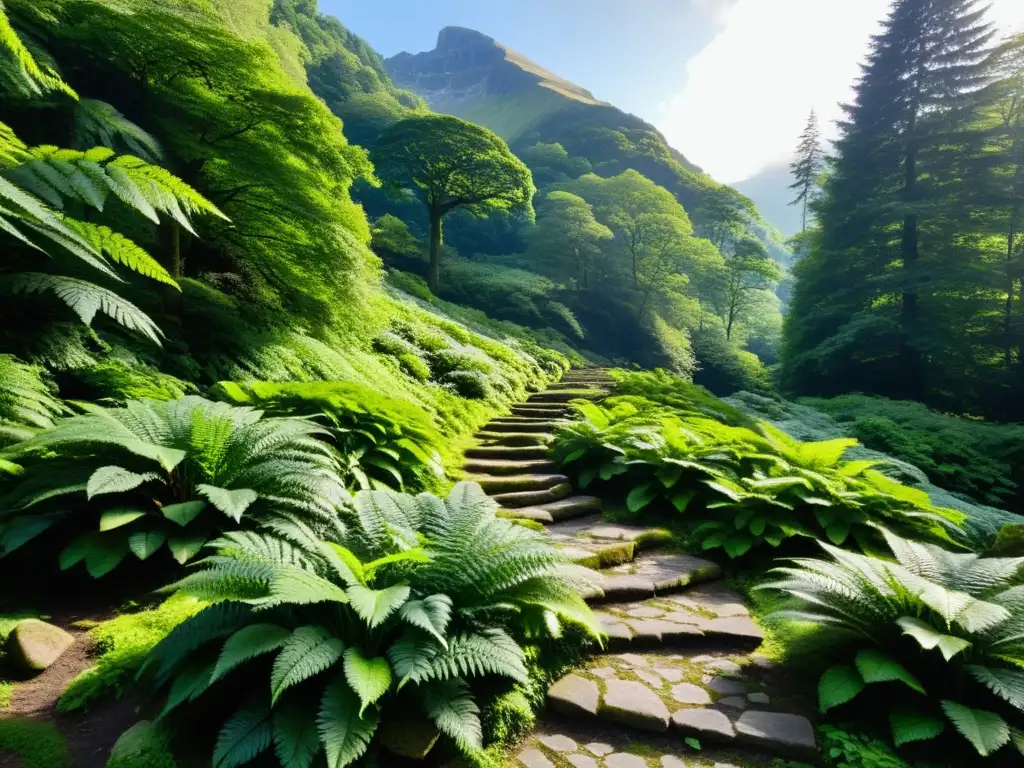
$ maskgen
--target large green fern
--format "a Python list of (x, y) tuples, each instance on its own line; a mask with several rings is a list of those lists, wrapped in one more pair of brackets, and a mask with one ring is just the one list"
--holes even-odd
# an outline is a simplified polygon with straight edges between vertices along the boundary
[(129, 552), (144, 561), (165, 545), (177, 561), (184, 563), (221, 530), (264, 525), (275, 519), (301, 519), (321, 532), (334, 531), (341, 525), (338, 514), (347, 497), (332, 449), (320, 439), (324, 429), (307, 420), (294, 418), (264, 418), (260, 411), (215, 403), (194, 396), (172, 401), (132, 401), (120, 409), (91, 408), (89, 413), (59, 422), (56, 427), (9, 448), (6, 455), (25, 466), (24, 478), (0, 501), (0, 555), (12, 552), (53, 526), (80, 533), (61, 554), (61, 566), (67, 568), (83, 561), (92, 576), (101, 576), (115, 568)]
[[(483, 747), (479, 708), (469, 682), (487, 676), (522, 681), (528, 676), (523, 650), (515, 639), (568, 620), (597, 636), (598, 627), (576, 590), (593, 577), (569, 564), (542, 536), (495, 517), (496, 507), (476, 484), (461, 483), (444, 499), (365, 490), (355, 497), (356, 515), (339, 541), (321, 542), (309, 529), (289, 521), (278, 521), (272, 533), (230, 532), (214, 544), (216, 554), (198, 563), (198, 569), (168, 589), (212, 602), (211, 606), (180, 626), (151, 652), (141, 675), (166, 696), (161, 719), (175, 720), (176, 732), (193, 734), (208, 717), (224, 723), (214, 753), (214, 766), (239, 765), (273, 750), (281, 766), (310, 766), (321, 753), (332, 767), (350, 765), (374, 747), (373, 738), (384, 709), (396, 708), (404, 720), (418, 712), (465, 754)], [(557, 619), (546, 623), (533, 620), (542, 615)]]
[(933, 738), (944, 732), (947, 719), (985, 757), (1011, 742), (1024, 753), (1024, 558), (989, 558), (953, 552), (883, 533), (895, 561), (855, 554), (821, 543), (830, 560), (800, 559), (773, 571), (775, 578), (759, 588), (785, 594), (789, 603), (773, 615), (774, 619), (819, 625), (833, 649), (845, 652), (848, 662), (825, 671), (818, 689), (822, 711), (831, 710), (863, 695), (876, 694), (874, 711), (887, 712), (896, 745)]
[(57, 417), (64, 414), (65, 408), (54, 396), (43, 378), (43, 371), (37, 367), (24, 364), (9, 355), (0, 355), (0, 447), (28, 438), (42, 430), (52, 428)]

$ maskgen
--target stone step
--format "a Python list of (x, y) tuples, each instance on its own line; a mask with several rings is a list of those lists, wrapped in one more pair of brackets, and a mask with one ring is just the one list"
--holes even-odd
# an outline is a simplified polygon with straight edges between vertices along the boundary
[(567, 422), (563, 420), (542, 419), (526, 417), (517, 417), (522, 420), (515, 421), (502, 419), (492, 421), (485, 425), (484, 430), (489, 432), (536, 433), (550, 433)]
[(634, 560), (630, 562), (601, 572), (603, 579), (601, 592), (586, 596), (589, 602), (619, 602), (641, 600), (674, 593), (691, 585), (720, 578), (722, 569), (715, 563), (689, 555), (665, 553), (654, 553)]
[(465, 479), (472, 482), (477, 482), (487, 494), (544, 490), (570, 482), (567, 476), (559, 474), (518, 474), (501, 476), (481, 475), (469, 475)]
[(696, 645), (748, 649), (756, 649), (763, 640), (763, 632), (753, 620), (739, 596), (719, 581), (682, 589), (678, 594), (646, 599), (635, 598), (603, 606), (595, 613), (608, 637), (608, 647), (613, 650), (654, 649), (679, 645)]
[(465, 457), (476, 459), (543, 459), (547, 457), (548, 450), (547, 446), (511, 446), (490, 445), (486, 446), (476, 446), (465, 450)]
[(496, 432), (487, 430), (478, 432), (475, 436), (479, 441), (485, 441), (489, 444), (511, 446), (546, 445), (552, 441), (554, 437), (551, 433), (533, 432)]
[(573, 389), (557, 391), (547, 390), (543, 392), (533, 394), (528, 397), (527, 404), (544, 405), (567, 403), (572, 400), (579, 399), (597, 400), (609, 394), (607, 390), (601, 389)]
[(545, 459), (524, 460), (504, 459), (470, 459), (464, 463), (463, 468), (466, 473), (477, 473), (485, 475), (517, 475), (527, 473), (554, 473), (560, 468), (556, 462)]
[(606, 523), (597, 515), (588, 517), (572, 519), (553, 524), (546, 528), (546, 533), (556, 544), (585, 549), (621, 542), (634, 544), (636, 553), (655, 549), (668, 543), (673, 536), (667, 529)]
[(592, 514), (601, 510), (601, 502), (599, 498), (588, 496), (571, 496), (561, 500), (529, 507), (499, 510), (499, 516), (509, 518), (534, 520), (546, 524), (550, 524), (558, 521)]
[(488, 494), (504, 508), (509, 509), (516, 509), (526, 507), (534, 507), (558, 501), (570, 495), (573, 489), (571, 485), (567, 482), (555, 485), (545, 489), (502, 493)]
[(512, 406), (512, 413), (519, 416), (548, 419), (557, 419), (566, 416), (570, 411), (569, 406), (555, 405), (521, 404)]
[[(778, 695), (777, 681), (765, 677), (765, 670), (750, 664), (743, 666), (719, 654), (650, 656), (627, 653), (619, 655), (598, 657), (548, 687), (548, 709), (564, 717), (573, 730), (609, 736), (592, 741), (619, 744), (618, 740), (634, 742), (644, 733), (661, 735), (660, 745), (695, 737), (710, 750), (715, 746), (748, 750), (762, 756), (785, 757), (815, 762), (819, 761), (813, 725), (805, 715), (794, 711), (813, 712), (813, 703)], [(556, 740), (547, 735), (539, 737), (539, 745), (557, 749), (563, 761), (572, 750), (572, 740), (564, 736)], [(660, 760), (655, 763), (636, 763), (666, 766), (690, 764)]]
[(593, 382), (589, 380), (566, 381), (562, 381), (549, 385), (545, 391), (551, 392), (565, 390), (579, 390), (590, 389), (607, 391), (607, 388), (601, 383)]
[(575, 563), (596, 570), (616, 566), (630, 561), (635, 557), (636, 549), (635, 543), (630, 541), (602, 542), (591, 541), (582, 543), (558, 544), (554, 546)]

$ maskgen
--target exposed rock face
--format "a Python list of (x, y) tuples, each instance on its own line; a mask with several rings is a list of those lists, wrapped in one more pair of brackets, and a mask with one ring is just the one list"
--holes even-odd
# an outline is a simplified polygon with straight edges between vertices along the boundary
[(460, 27), (446, 27), (440, 31), (436, 48), (432, 51), (415, 54), (404, 52), (386, 60), (386, 68), (393, 81), (401, 87), (412, 89), (421, 95), (434, 110), (457, 114), (460, 107), (468, 108), (486, 96), (506, 96), (543, 86), (567, 98), (593, 104), (599, 104), (588, 91), (549, 72), (530, 60), (480, 32)]

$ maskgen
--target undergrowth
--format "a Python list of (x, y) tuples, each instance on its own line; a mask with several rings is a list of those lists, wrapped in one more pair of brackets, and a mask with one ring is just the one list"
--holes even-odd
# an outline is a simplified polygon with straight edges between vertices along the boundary
[(54, 724), (48, 721), (39, 721), (22, 718), (0, 719), (0, 759), (6, 754), (15, 756), (19, 768), (65, 768), (70, 766), (70, 758), (64, 741)]

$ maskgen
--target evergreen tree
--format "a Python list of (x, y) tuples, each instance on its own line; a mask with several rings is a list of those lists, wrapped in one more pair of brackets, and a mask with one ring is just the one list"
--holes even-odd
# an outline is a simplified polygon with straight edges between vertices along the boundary
[(896, 0), (881, 33), (873, 38), (852, 105), (846, 106), (833, 169), (817, 212), (822, 232), (813, 250), (797, 269), (798, 281), (787, 325), (786, 372), (790, 386), (800, 391), (830, 393), (859, 389), (918, 400), (947, 387), (926, 379), (927, 374), (949, 375), (950, 355), (969, 355), (969, 332), (950, 304), (963, 299), (957, 310), (967, 307), (978, 289), (973, 285), (968, 216), (960, 207), (968, 165), (963, 161), (974, 142), (975, 125), (988, 75), (992, 31), (977, 0)]
[(789, 187), (796, 191), (796, 196), (790, 205), (802, 205), (802, 232), (807, 230), (807, 219), (808, 205), (813, 199), (818, 183), (819, 176), (824, 167), (824, 156), (821, 145), (821, 136), (816, 112), (812, 109), (798, 146), (796, 158), (790, 166), (795, 181)]

